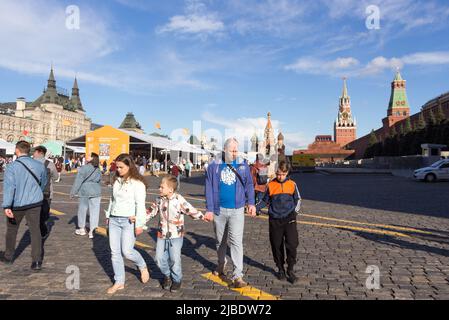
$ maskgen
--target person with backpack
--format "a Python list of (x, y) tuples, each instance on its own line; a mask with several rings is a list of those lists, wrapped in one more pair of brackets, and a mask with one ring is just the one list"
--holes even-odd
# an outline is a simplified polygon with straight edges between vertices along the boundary
[(26, 218), (30, 233), (31, 239), (31, 251), (32, 261), (31, 270), (38, 271), (42, 269), (42, 239), (40, 229), (40, 214), (42, 205), (44, 198), (43, 192), (47, 184), (47, 171), (42, 163), (36, 160), (32, 159), (29, 155), (31, 148), (30, 144), (26, 141), (20, 141), (16, 144), (15, 155), (17, 156), (16, 161), (7, 166), (4, 177), (3, 194), (3, 202), (2, 207), (7, 218), (6, 245), (6, 249), (0, 260), (4, 263), (9, 265), (13, 264), (17, 235), (22, 219)]
[(50, 211), (51, 203), (53, 196), (53, 182), (56, 182), (58, 177), (58, 172), (54, 163), (45, 157), (47, 153), (47, 148), (43, 146), (39, 146), (34, 149), (33, 156), (34, 159), (44, 164), (47, 171), (47, 177), (48, 177), (44, 192), (44, 198), (41, 210), (40, 217), (40, 225), (41, 235), (43, 239), (47, 238), (49, 234), (47, 223), (50, 217)]
[[(265, 192), (269, 181), (268, 172), (268, 165), (263, 162), (264, 156), (258, 153), (256, 161), (252, 167), (251, 165), (251, 174), (252, 174), (255, 193), (255, 198), (256, 206), (261, 201), (263, 196)], [(260, 215), (260, 210), (258, 210), (256, 215)]]
[(96, 153), (92, 153), (89, 158), (85, 159), (89, 162), (79, 169), (74, 183), (71, 190), (70, 197), (72, 200), (75, 196), (79, 197), (78, 220), (78, 228), (75, 232), (76, 235), (82, 236), (86, 235), (86, 227), (85, 229), (86, 222), (87, 210), (89, 210), (89, 238), (93, 239), (95, 231), (99, 224), (99, 218), (101, 199), (101, 181), (102, 177), (100, 169), (100, 162), (99, 157)]

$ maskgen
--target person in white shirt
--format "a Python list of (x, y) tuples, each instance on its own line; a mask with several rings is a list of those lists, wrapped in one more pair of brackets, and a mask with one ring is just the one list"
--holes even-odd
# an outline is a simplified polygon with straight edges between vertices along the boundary
[(106, 212), (106, 222), (109, 228), (109, 239), (111, 251), (115, 284), (106, 293), (113, 294), (120, 290), (124, 290), (125, 278), (125, 268), (123, 256), (136, 264), (141, 273), (141, 282), (146, 284), (149, 280), (149, 272), (145, 261), (139, 252), (134, 249), (135, 242), (138, 235), (142, 234), (145, 227), (146, 219), (146, 209), (145, 205), (147, 185), (143, 176), (139, 174), (136, 164), (128, 154), (122, 154), (116, 160), (117, 167), (116, 172), (117, 177), (113, 185), (112, 195), (108, 209)]

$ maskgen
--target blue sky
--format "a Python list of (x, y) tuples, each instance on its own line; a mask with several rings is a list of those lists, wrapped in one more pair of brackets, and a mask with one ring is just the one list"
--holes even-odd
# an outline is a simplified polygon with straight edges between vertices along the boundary
[[(332, 134), (342, 88), (342, 77), (347, 76), (353, 113), (358, 123), (358, 137), (367, 134), (373, 128), (379, 127), (387, 109), (391, 81), (398, 66), (407, 82), (409, 101), (414, 114), (427, 101), (448, 90), (449, 49), (448, 34), (449, 5), (448, 1), (384, 0), (299, 1), (291, 0), (176, 0), (172, 1), (140, 0), (70, 1), (42, 0), (0, 0), (0, 102), (10, 102), (23, 95), (29, 102), (37, 98), (45, 85), (51, 63), (53, 62), (58, 86), (70, 89), (77, 73), (83, 103), (93, 122), (118, 126), (128, 111), (133, 111), (147, 132), (153, 132), (155, 121), (161, 123), (163, 133), (170, 134), (178, 128), (193, 128), (193, 121), (201, 121), (201, 129), (210, 135), (215, 131), (230, 135), (240, 134), (251, 135), (255, 128), (264, 129), (266, 112), (271, 111), (275, 128), (285, 133), (288, 150), (307, 146), (317, 134)], [(79, 29), (67, 28), (65, 23), (75, 16), (65, 11), (68, 5), (77, 5), (80, 15)], [(380, 29), (368, 29), (366, 22), (372, 22), (369, 5), (375, 5), (380, 15)]]

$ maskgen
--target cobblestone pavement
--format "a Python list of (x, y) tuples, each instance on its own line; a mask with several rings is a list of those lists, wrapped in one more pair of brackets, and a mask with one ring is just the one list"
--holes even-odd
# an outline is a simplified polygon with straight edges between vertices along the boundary
[[(106, 296), (105, 292), (112, 282), (112, 268), (107, 238), (100, 233), (92, 240), (74, 235), (76, 224), (77, 201), (69, 198), (68, 194), (74, 177), (66, 174), (55, 189), (57, 193), (53, 202), (54, 213), (51, 219), (51, 234), (45, 244), (44, 269), (38, 273), (31, 273), (29, 235), (24, 221), (19, 232), (17, 257), (13, 266), (0, 265), (0, 299), (223, 299), (227, 300), (278, 299), (449, 299), (448, 277), (449, 273), (449, 182), (428, 184), (386, 175), (324, 175), (314, 174), (294, 174), (303, 196), (303, 215), (299, 217), (298, 229), (300, 236), (299, 259), (296, 269), (299, 280), (295, 285), (276, 280), (269, 242), (267, 217), (246, 218), (244, 242), (245, 248), (245, 277), (251, 287), (244, 290), (231, 290), (223, 283), (209, 275), (217, 265), (212, 224), (187, 220), (187, 233), (183, 250), (183, 289), (175, 294), (160, 289), (159, 282), (162, 276), (154, 261), (155, 231), (156, 221), (152, 222), (149, 232), (138, 237), (138, 248), (151, 268), (151, 281), (144, 285), (139, 282), (139, 274), (134, 266), (127, 261), (127, 280), (126, 289), (113, 297)], [(204, 178), (197, 174), (188, 181), (182, 180), (181, 191), (193, 205), (204, 209)], [(368, 266), (378, 266), (380, 273), (380, 289), (367, 289), (366, 280), (377, 275), (366, 273)], [(80, 268), (80, 290), (67, 289), (67, 282), (71, 283), (74, 268)], [(148, 202), (156, 197), (159, 180), (151, 176)], [(101, 224), (104, 228), (104, 216), (109, 190), (106, 184), (103, 189), (104, 198), (102, 202)], [(0, 250), (4, 250), (5, 218), (0, 220)]]

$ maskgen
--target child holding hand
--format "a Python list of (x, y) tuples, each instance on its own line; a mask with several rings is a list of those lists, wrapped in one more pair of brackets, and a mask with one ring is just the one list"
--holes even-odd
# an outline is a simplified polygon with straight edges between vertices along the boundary
[(205, 220), (204, 215), (184, 199), (180, 194), (176, 193), (178, 185), (177, 178), (173, 176), (167, 176), (162, 179), (159, 190), (160, 196), (147, 212), (147, 222), (159, 214), (159, 227), (157, 235), (156, 259), (158, 267), (164, 275), (164, 279), (162, 283), (162, 288), (167, 290), (170, 286), (170, 292), (175, 292), (179, 291), (181, 287), (182, 277), (181, 252), (185, 233), (184, 220), (184, 215), (188, 215), (195, 220)]

